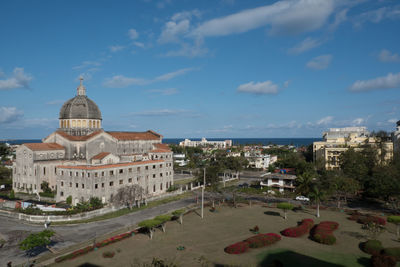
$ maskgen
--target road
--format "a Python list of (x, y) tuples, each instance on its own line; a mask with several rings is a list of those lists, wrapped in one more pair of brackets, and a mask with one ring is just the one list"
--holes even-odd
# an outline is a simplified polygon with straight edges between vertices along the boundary
[[(195, 199), (192, 197), (161, 205), (153, 208), (145, 209), (119, 217), (96, 222), (81, 224), (54, 226), (49, 227), (56, 232), (56, 237), (57, 243), (52, 247), (56, 250), (62, 249), (78, 243), (93, 239), (97, 236), (101, 236), (108, 233), (137, 224), (138, 222), (149, 219), (161, 214), (168, 213), (174, 210), (182, 208), (195, 203)], [(31, 232), (36, 232), (44, 230), (44, 226), (24, 223), (21, 221), (9, 218), (0, 217), (0, 232), (2, 236), (9, 240), (4, 247), (0, 249), (0, 266), (5, 266), (7, 262), (12, 261), (13, 265), (20, 264), (29, 260), (26, 254), (18, 249), (18, 243)], [(51, 253), (47, 251), (43, 253)]]

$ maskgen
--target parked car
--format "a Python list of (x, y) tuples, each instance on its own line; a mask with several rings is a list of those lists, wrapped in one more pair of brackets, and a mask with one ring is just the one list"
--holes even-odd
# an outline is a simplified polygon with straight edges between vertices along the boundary
[(310, 201), (310, 199), (304, 196), (297, 196), (295, 199), (299, 201)]

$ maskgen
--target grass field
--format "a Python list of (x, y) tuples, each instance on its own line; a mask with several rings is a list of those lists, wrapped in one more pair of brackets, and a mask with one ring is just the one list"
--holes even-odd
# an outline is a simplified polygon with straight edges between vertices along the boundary
[[(218, 264), (237, 266), (271, 266), (274, 261), (278, 260), (286, 266), (369, 266), (369, 260), (370, 256), (359, 249), (359, 244), (366, 240), (366, 234), (356, 222), (348, 220), (345, 213), (323, 210), (319, 219), (314, 216), (316, 210), (309, 210), (294, 212), (288, 212), (288, 219), (284, 221), (280, 210), (256, 205), (250, 207), (246, 205), (238, 208), (224, 207), (217, 207), (217, 212), (213, 213), (206, 209), (204, 219), (201, 219), (197, 213), (193, 212), (185, 216), (183, 226), (176, 221), (168, 222), (165, 234), (160, 230), (156, 231), (152, 241), (146, 234), (139, 234), (135, 236), (69, 261), (58, 264), (56, 266), (78, 266), (87, 263), (97, 266), (141, 266), (145, 263), (150, 263), (154, 257), (169, 262), (173, 262), (179, 266), (214, 266)], [(249, 229), (258, 224), (261, 233), (277, 233), (288, 227), (295, 226), (297, 222), (305, 218), (312, 218), (316, 223), (327, 220), (337, 221), (341, 226), (334, 233), (337, 238), (337, 242), (334, 246), (323, 245), (310, 240), (308, 236), (297, 238), (282, 237), (281, 241), (269, 247), (250, 250), (246, 253), (238, 255), (231, 255), (224, 252), (224, 247), (252, 236)], [(395, 247), (400, 245), (395, 236), (395, 227), (389, 223), (386, 231), (378, 237), (385, 247)], [(102, 253), (107, 251), (115, 252), (114, 259), (102, 258)], [(184, 246), (185, 250), (181, 251), (177, 250), (177, 246)]]

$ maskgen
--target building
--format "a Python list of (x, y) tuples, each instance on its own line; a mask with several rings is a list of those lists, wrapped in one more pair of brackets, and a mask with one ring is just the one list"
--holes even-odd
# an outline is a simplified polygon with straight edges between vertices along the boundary
[(100, 110), (94, 101), (88, 98), (81, 79), (76, 96), (63, 104), (59, 116), (59, 129), (43, 139), (41, 143), (22, 144), (16, 151), (16, 160), (13, 166), (13, 190), (17, 192), (26, 192), (31, 193), (40, 192), (42, 183), (47, 182), (52, 190), (56, 190), (56, 202), (63, 201), (71, 195), (74, 205), (81, 201), (85, 201), (92, 197), (99, 197), (104, 203), (109, 202), (113, 195), (117, 193), (118, 189), (128, 185), (139, 184), (144, 190), (147, 197), (164, 193), (173, 183), (173, 166), (172, 152), (167, 145), (162, 144), (162, 135), (150, 130), (145, 132), (119, 132), (103, 131), (102, 126), (102, 118)]
[(260, 182), (261, 187), (262, 186), (267, 186), (271, 188), (279, 190), (279, 192), (283, 193), (284, 192), (294, 192), (295, 188), (294, 182), (297, 177), (294, 175), (284, 174), (278, 173), (274, 173), (272, 174), (268, 174), (264, 176), (264, 182)]
[(186, 140), (180, 142), (179, 145), (185, 147), (196, 147), (200, 146), (205, 147), (209, 146), (217, 148), (224, 148), (231, 147), (232, 145), (232, 140), (216, 141), (209, 141), (205, 138), (204, 137), (200, 140), (202, 141), (193, 141), (188, 139), (184, 139)]
[(272, 156), (268, 154), (262, 154), (261, 152), (257, 151), (253, 151), (251, 152), (246, 152), (245, 151), (244, 156), (248, 161), (249, 163), (248, 167), (253, 168), (266, 170), (269, 166), (277, 161), (277, 156)]
[(323, 141), (315, 142), (313, 144), (313, 153), (314, 161), (322, 161), (326, 170), (340, 169), (340, 155), (350, 148), (354, 148), (356, 150), (362, 150), (366, 146), (370, 146), (376, 149), (379, 156), (382, 152), (382, 148), (385, 152), (384, 161), (390, 161), (393, 157), (393, 143), (389, 141), (385, 141), (381, 142), (376, 138), (370, 135), (369, 131), (367, 131), (366, 127), (348, 127), (344, 128), (332, 128), (328, 131), (323, 133)]
[(184, 154), (179, 154), (181, 153), (176, 154), (174, 153), (173, 155), (174, 163), (181, 167), (186, 166), (188, 162), (186, 159), (186, 155)]
[(393, 136), (394, 152), (398, 154), (400, 151), (400, 119), (396, 124), (396, 129), (393, 133), (392, 138)]

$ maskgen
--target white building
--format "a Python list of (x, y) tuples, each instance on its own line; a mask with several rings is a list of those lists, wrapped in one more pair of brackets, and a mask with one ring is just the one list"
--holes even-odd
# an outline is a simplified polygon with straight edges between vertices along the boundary
[(249, 162), (249, 167), (254, 168), (267, 170), (269, 166), (277, 161), (277, 156), (272, 156), (268, 154), (255, 153), (251, 152), (245, 152), (245, 157)]
[(184, 154), (173, 154), (174, 163), (178, 164), (178, 166), (182, 167), (187, 165), (188, 160), (184, 160), (186, 159), (186, 155)]
[(282, 192), (287, 191), (293, 192), (295, 188), (294, 183), (295, 179), (298, 178), (294, 175), (291, 175), (274, 173), (273, 174), (269, 174), (265, 176), (264, 182), (259, 183), (262, 186), (267, 186), (272, 188), (277, 189), (282, 193)]
[(186, 139), (178, 144), (183, 147), (193, 147), (204, 146), (204, 147), (208, 146), (212, 146), (218, 148), (224, 148), (231, 147), (232, 145), (232, 140), (216, 141), (209, 141), (205, 138), (204, 137), (200, 140), (202, 141), (194, 141), (187, 139)]

